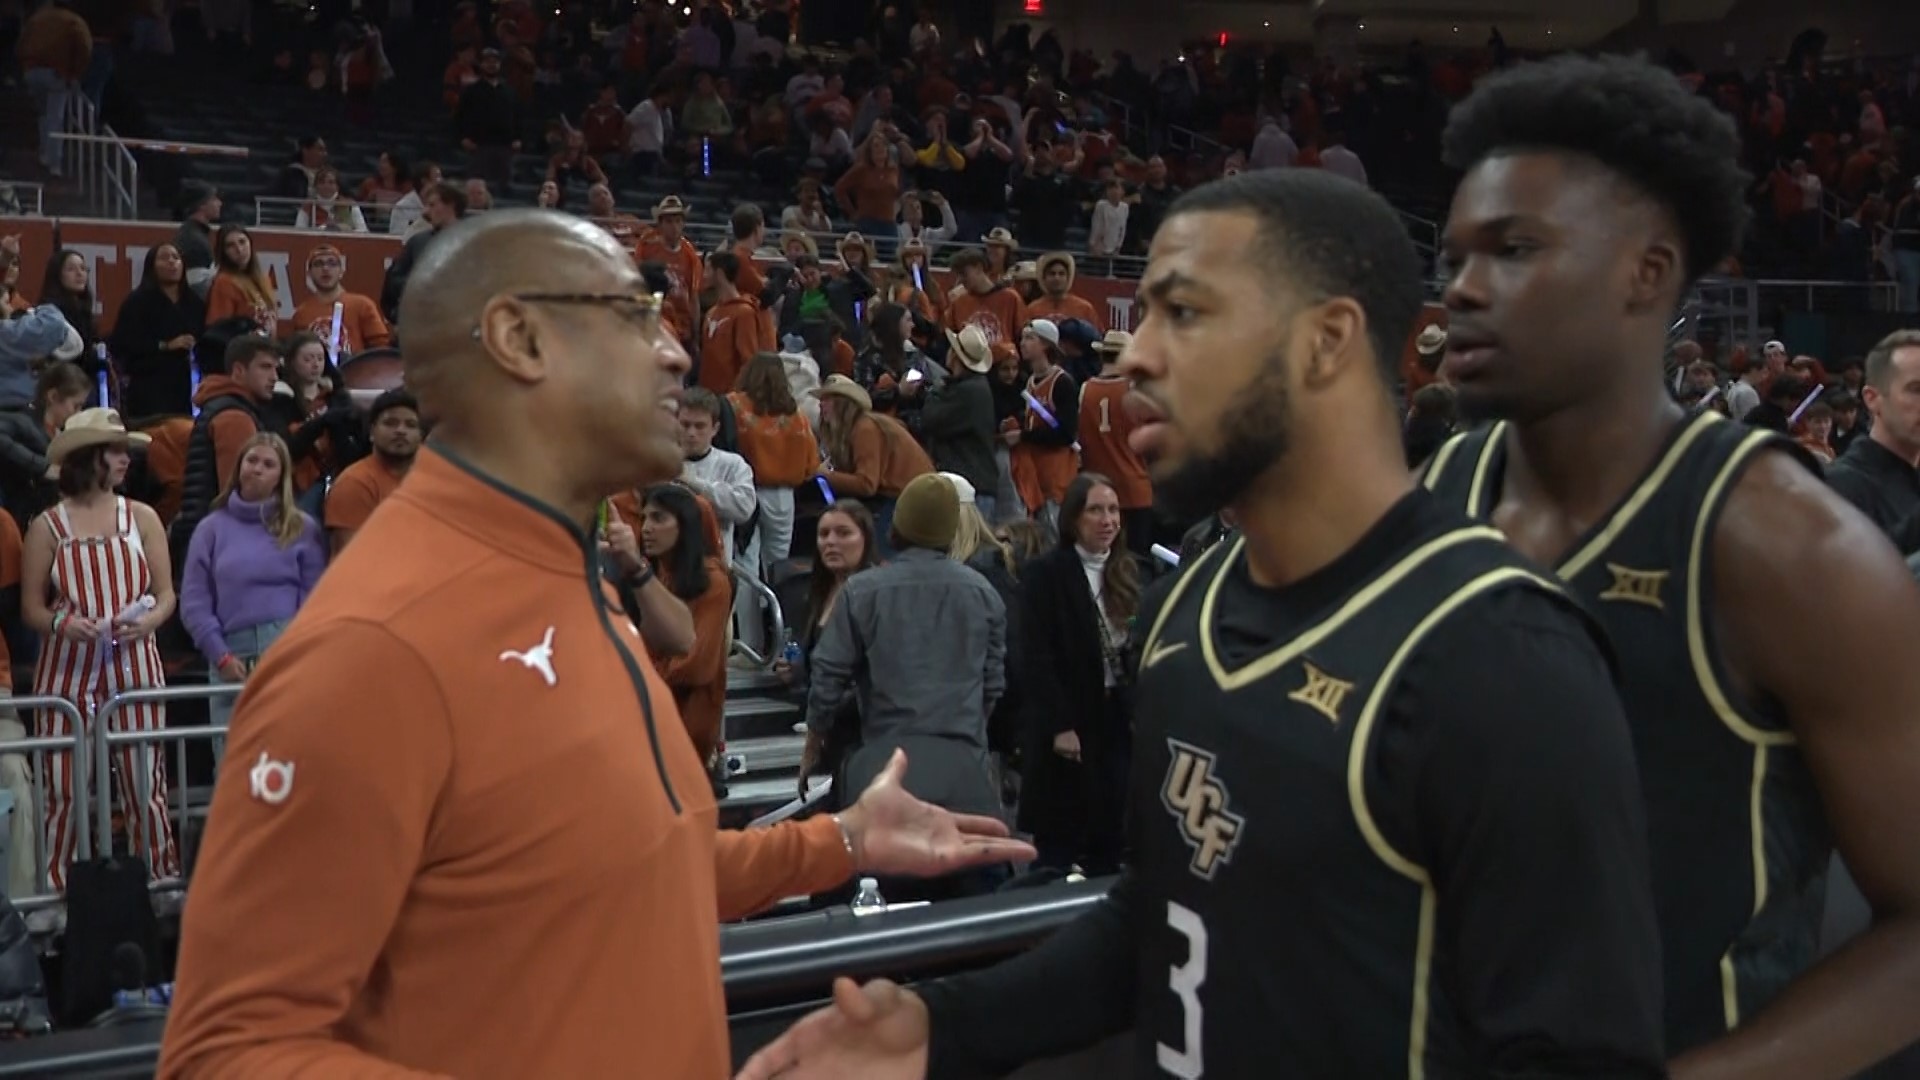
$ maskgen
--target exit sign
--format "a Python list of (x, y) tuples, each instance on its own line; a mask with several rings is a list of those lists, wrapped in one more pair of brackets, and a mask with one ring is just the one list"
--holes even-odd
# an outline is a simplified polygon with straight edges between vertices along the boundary
[(1026, 15), (1043, 15), (1043, 0), (1023, 0), (1023, 10)]

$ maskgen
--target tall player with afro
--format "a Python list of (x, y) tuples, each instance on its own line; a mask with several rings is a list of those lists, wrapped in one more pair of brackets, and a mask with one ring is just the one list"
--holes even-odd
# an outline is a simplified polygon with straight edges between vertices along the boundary
[[(1444, 444), (1428, 466), (1425, 483), (1451, 504), (1498, 527), (1521, 553), (1552, 569), (1598, 613), (1619, 653), (1621, 684), (1646, 799), (1665, 974), (1666, 1042), (1676, 1080), (1819, 1080), (1851, 1076), (1920, 1037), (1920, 669), (1920, 590), (1882, 533), (1831, 492), (1783, 438), (1706, 414), (1688, 417), (1661, 382), (1667, 328), (1696, 281), (1734, 253), (1747, 217), (1735, 124), (1669, 73), (1637, 59), (1563, 57), (1490, 78), (1455, 110), (1442, 142), (1450, 165), (1465, 171), (1447, 222), (1449, 341), (1444, 367), (1466, 415), (1493, 423)], [(1876, 914), (1870, 930), (1816, 964), (1825, 871), (1836, 844)]]

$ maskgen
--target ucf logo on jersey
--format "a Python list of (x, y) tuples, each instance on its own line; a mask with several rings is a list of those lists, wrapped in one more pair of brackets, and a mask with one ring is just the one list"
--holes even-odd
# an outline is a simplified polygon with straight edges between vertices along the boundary
[(1229, 862), (1244, 825), (1244, 819), (1228, 809), (1229, 793), (1224, 783), (1214, 775), (1214, 754), (1174, 739), (1169, 739), (1170, 763), (1161, 794), (1163, 806), (1176, 820), (1187, 844), (1194, 853), (1189, 868), (1200, 880), (1211, 881), (1219, 867)]

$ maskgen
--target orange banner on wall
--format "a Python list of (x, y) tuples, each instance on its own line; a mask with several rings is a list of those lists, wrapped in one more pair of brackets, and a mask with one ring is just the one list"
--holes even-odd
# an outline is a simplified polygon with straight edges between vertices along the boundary
[[(378, 299), (388, 263), (400, 253), (401, 240), (385, 235), (316, 232), (286, 229), (250, 228), (256, 253), (273, 287), (280, 320), (290, 319), (298, 302), (309, 294), (304, 267), (313, 248), (326, 243), (340, 250), (345, 260), (345, 288)], [(148, 250), (174, 237), (180, 227), (169, 223), (111, 221), (66, 218), (56, 223), (59, 246), (79, 252), (87, 261), (95, 292), (95, 312), (103, 333), (110, 327), (120, 304), (138, 283)]]

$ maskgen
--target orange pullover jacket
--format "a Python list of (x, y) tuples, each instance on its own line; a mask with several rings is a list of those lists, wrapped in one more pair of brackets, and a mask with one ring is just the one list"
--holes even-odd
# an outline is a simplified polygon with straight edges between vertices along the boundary
[(383, 502), (252, 677), (239, 704), (184, 922), (178, 981), (158, 1075), (167, 1078), (562, 1078), (663, 1077), (724, 1080), (731, 1066), (715, 923), (843, 881), (853, 870), (836, 824), (827, 817), (768, 831), (720, 833), (704, 770), (634, 627), (599, 579), (595, 548), (580, 525), (430, 446), (398, 492)]

